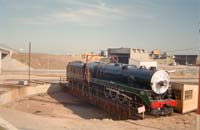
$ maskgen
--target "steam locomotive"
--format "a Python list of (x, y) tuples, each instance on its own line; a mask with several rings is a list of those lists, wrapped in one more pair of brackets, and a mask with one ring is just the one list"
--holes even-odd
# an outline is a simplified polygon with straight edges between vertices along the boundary
[(173, 109), (176, 105), (176, 101), (174, 100), (171, 88), (171, 84), (169, 76), (167, 72), (163, 70), (150, 69), (146, 69), (144, 66), (139, 68), (133, 65), (122, 64), (118, 63), (106, 63), (108, 64), (97, 62), (85, 63), (77, 61), (76, 62), (72, 62), (67, 65), (67, 78), (71, 86), (78, 88), (81, 92), (86, 93), (92, 96), (112, 101), (116, 103), (117, 100), (121, 105), (127, 105), (127, 100), (130, 100), (131, 104), (131, 109), (134, 110), (138, 107), (144, 105), (147, 112), (154, 115), (165, 115), (173, 113)]

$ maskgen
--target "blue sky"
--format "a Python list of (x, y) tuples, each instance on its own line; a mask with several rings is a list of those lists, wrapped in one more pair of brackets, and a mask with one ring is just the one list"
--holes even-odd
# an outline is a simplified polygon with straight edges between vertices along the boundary
[(78, 53), (89, 51), (97, 51), (102, 49), (106, 49), (110, 47), (120, 47), (143, 48), (149, 51), (152, 49), (157, 48), (161, 50), (173, 50), (189, 48), (196, 48), (200, 47), (200, 34), (197, 29), (200, 28), (200, 4), (199, 0), (0, 0), (0, 42), (16, 49), (17, 50), (22, 49), (26, 51), (28, 47), (28, 42), (31, 40), (34, 52), (55, 53), (61, 54)]

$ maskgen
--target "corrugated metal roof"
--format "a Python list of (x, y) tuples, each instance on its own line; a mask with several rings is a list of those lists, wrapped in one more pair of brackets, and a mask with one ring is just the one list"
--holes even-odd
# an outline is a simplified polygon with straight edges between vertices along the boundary
[(130, 48), (108, 48), (108, 54), (130, 54)]

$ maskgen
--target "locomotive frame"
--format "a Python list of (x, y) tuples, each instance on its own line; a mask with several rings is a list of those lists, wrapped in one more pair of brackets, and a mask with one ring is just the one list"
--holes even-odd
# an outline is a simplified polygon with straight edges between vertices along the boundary
[(119, 118), (119, 119), (140, 118), (144, 119), (144, 116), (145, 108), (148, 113), (158, 116), (161, 115), (170, 115), (173, 111), (173, 106), (177, 105), (176, 104), (176, 101), (172, 99), (160, 99), (158, 100), (152, 99), (151, 94), (152, 96), (152, 91), (144, 89), (135, 88), (128, 85), (115, 82), (96, 78), (92, 77), (89, 72), (89, 68), (87, 63), (77, 62), (75, 62), (82, 65), (78, 66), (70, 66), (70, 62), (69, 64), (66, 69), (67, 69), (67, 80), (69, 81), (68, 88), (71, 93), (77, 96), (87, 100), (91, 103), (98, 106), (106, 111), (111, 114)]

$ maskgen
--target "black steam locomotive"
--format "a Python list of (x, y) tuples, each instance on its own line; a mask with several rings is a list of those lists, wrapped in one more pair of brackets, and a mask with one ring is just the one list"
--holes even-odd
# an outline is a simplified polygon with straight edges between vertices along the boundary
[(116, 63), (108, 63), (108, 64), (97, 62), (88, 63), (88, 64), (81, 62), (70, 62), (67, 67), (67, 77), (69, 84), (77, 88), (84, 93), (88, 93), (92, 96), (112, 101), (116, 104), (116, 100), (119, 100), (119, 104), (126, 105), (129, 99), (131, 103), (131, 109), (133, 110), (138, 107), (144, 105), (147, 112), (148, 112), (154, 115), (162, 115), (171, 114), (173, 111), (173, 109), (176, 105), (176, 101), (172, 98), (171, 84), (170, 79), (168, 73), (162, 70), (148, 69), (141, 67), (139, 68), (133, 65), (122, 64)]

